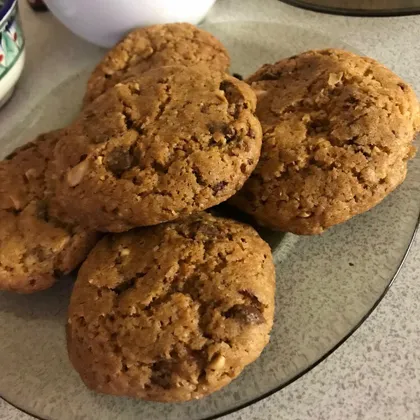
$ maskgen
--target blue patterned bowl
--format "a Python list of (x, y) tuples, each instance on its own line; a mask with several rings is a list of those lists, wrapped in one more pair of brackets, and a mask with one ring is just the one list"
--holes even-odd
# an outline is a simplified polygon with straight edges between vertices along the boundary
[(24, 39), (18, 14), (18, 0), (0, 0), (0, 107), (3, 106), (12, 95), (16, 84), (22, 72), (24, 66), (25, 56)]

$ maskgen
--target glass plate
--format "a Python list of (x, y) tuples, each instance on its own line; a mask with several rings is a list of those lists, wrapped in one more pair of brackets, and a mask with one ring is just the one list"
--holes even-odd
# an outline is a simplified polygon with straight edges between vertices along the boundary
[[(40, 418), (58, 420), (91, 419), (112, 420), (117, 419), (207, 419), (217, 417), (245, 406), (275, 392), (307, 371), (328, 355), (356, 329), (381, 299), (399, 270), (409, 247), (418, 222), (420, 203), (420, 157), (411, 162), (406, 182), (373, 210), (332, 229), (321, 236), (307, 237), (261, 231), (272, 247), (277, 269), (277, 288), (275, 321), (270, 342), (260, 358), (246, 369), (240, 377), (224, 389), (202, 400), (179, 404), (160, 404), (96, 394), (85, 388), (67, 358), (64, 327), (72, 279), (63, 279), (51, 289), (29, 297), (0, 292), (0, 395), (12, 404)], [(352, 48), (331, 37), (292, 26), (264, 23), (228, 22), (203, 26), (222, 40), (232, 55), (232, 71), (246, 76), (263, 64), (313, 48), (332, 47)], [(8, 134), (1, 141), (1, 157), (42, 131), (58, 127), (69, 122), (79, 109), (88, 73), (81, 72), (57, 87)]]

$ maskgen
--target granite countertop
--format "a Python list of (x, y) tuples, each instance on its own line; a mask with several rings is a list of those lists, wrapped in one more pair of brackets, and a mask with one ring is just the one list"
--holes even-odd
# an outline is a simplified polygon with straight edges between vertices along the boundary
[[(420, 238), (418, 234), (407, 260), (392, 288), (368, 320), (334, 353), (310, 372), (283, 390), (268, 398), (236, 413), (225, 417), (230, 420), (251, 419), (286, 419), (290, 420), (321, 419), (347, 420), (366, 419), (391, 420), (399, 418), (406, 420), (420, 418), (420, 324), (417, 319), (420, 311)], [(234, 20), (275, 21), (298, 25), (332, 34), (368, 55), (379, 60), (393, 69), (414, 86), (420, 95), (420, 15), (394, 18), (360, 18), (326, 15), (298, 9), (273, 0), (219, 0), (206, 19), (211, 22)], [(92, 55), (102, 56), (103, 51), (77, 38), (58, 23), (51, 14), (34, 14), (26, 4), (26, 0), (22, 0), (20, 4), (27, 44), (28, 59), (20, 84), (15, 96), (5, 109), (0, 112), (0, 127), (7, 130), (20, 118), (18, 110), (25, 100), (35, 104), (50, 88), (85, 66)], [(0, 400), (0, 419), (5, 420), (26, 420), (32, 418)]]

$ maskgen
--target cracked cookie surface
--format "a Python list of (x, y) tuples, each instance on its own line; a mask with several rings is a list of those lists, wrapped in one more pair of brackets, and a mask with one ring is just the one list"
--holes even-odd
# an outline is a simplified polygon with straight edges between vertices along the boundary
[(247, 80), (258, 96), (257, 113), (263, 128), (263, 145), (259, 164), (241, 191), (231, 200), (231, 204), (254, 216), (258, 222), (272, 228), (299, 234), (317, 234), (334, 225), (342, 222), (375, 206), (405, 179), (408, 160), (414, 156), (415, 150), (412, 142), (420, 126), (419, 104), (413, 90), (396, 75), (373, 59), (358, 56), (345, 51), (329, 49), (309, 52), (280, 61), (272, 65), (265, 65)]
[(123, 234), (107, 236), (99, 242), (80, 269), (70, 302), (67, 330), (68, 353), (74, 366), (87, 386), (99, 392), (117, 395), (125, 395), (150, 400), (172, 402), (200, 398), (226, 385), (242, 372), (244, 367), (255, 360), (268, 342), (273, 320), (275, 284), (275, 273), (269, 246), (261, 239), (253, 228), (235, 221), (202, 213), (182, 220), (153, 227), (136, 229)]
[(227, 71), (230, 61), (228, 53), (221, 43), (211, 34), (188, 23), (173, 23), (152, 26), (135, 30), (128, 34), (122, 41), (112, 48), (94, 70), (89, 80), (84, 100), (85, 105), (89, 103), (112, 86), (130, 77), (136, 77), (153, 68), (171, 65), (179, 65), (192, 66), (201, 65), (212, 71)]
[(82, 223), (94, 229), (105, 231), (124, 231), (137, 226), (153, 225), (206, 209), (226, 200), (239, 190), (257, 164), (261, 148), (261, 126), (254, 114), (256, 103), (255, 94), (247, 84), (225, 74), (200, 72), (186, 67), (174, 66), (152, 70), (135, 80), (117, 85), (95, 100), (64, 133), (56, 148), (55, 163), (58, 173), (56, 194), (63, 206)]
[(68, 273), (80, 264), (96, 241), (96, 234), (73, 224), (65, 223), (59, 218), (61, 211), (58, 207), (53, 206), (50, 194), (49, 164), (53, 149), (59, 137), (59, 130), (40, 136), (34, 141), (18, 149), (0, 163), (0, 289), (25, 293), (29, 293), (45, 289), (52, 286), (58, 276)]

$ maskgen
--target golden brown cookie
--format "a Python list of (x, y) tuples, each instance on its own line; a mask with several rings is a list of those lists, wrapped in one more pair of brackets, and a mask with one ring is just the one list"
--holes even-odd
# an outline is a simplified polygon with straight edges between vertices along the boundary
[(85, 105), (91, 102), (97, 97), (116, 84), (130, 77), (136, 77), (153, 68), (171, 65), (202, 66), (211, 71), (227, 71), (230, 64), (230, 59), (228, 53), (222, 44), (211, 34), (188, 23), (173, 23), (171, 24), (162, 24), (134, 30), (112, 49), (107, 54), (94, 70), (89, 80), (84, 100)]
[(413, 139), (420, 126), (419, 104), (413, 90), (395, 74), (374, 60), (344, 51), (329, 49), (320, 51), (310, 51), (271, 65), (265, 65), (248, 79), (258, 98), (257, 113), (263, 128), (263, 144), (260, 163), (241, 191), (231, 200), (232, 204), (254, 216), (259, 223), (275, 229), (301, 234), (317, 234), (332, 226), (370, 209), (380, 202), (405, 179), (408, 160), (414, 156)]
[(229, 219), (217, 218), (205, 212), (183, 220), (153, 227), (138, 229), (123, 234), (107, 236), (99, 242), (80, 269), (70, 302), (67, 330), (68, 353), (73, 365), (87, 386), (99, 392), (165, 402), (185, 401), (203, 397), (230, 383), (247, 365), (255, 360), (268, 342), (273, 320), (275, 284), (274, 268), (269, 247), (251, 227)]
[(52, 206), (52, 198), (49, 191), (48, 166), (55, 145), (59, 137), (59, 130), (38, 137), (36, 140), (18, 149), (5, 160), (0, 163), (0, 289), (25, 293), (29, 293), (49, 288), (61, 274), (69, 273), (80, 264), (96, 241), (96, 234), (72, 224), (64, 223), (58, 218), (61, 210)]
[(116, 85), (86, 108), (75, 122), (67, 128), (56, 148), (55, 164), (59, 175), (56, 194), (62, 204), (79, 222), (97, 230), (119, 232), (138, 226), (158, 224), (208, 208), (226, 200), (241, 188), (258, 161), (261, 147), (261, 126), (254, 114), (256, 102), (255, 95), (247, 84), (225, 74), (200, 72), (186, 67), (175, 66), (151, 70), (136, 80)]

